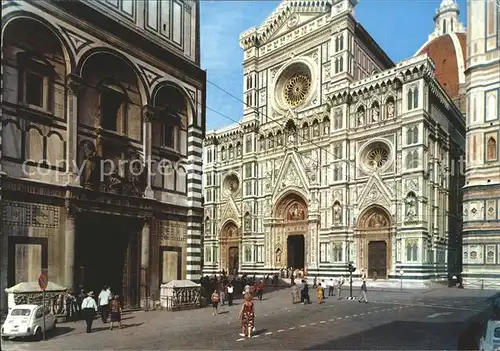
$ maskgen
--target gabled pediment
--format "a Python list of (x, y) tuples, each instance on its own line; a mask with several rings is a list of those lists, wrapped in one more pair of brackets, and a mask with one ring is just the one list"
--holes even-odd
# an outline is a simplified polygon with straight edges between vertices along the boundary
[(387, 208), (390, 208), (391, 204), (391, 198), (392, 196), (390, 191), (384, 184), (377, 173), (374, 173), (369, 179), (366, 185), (360, 195), (358, 199), (359, 203), (359, 208), (361, 209), (369, 205), (376, 204), (382, 205)]
[(282, 35), (313, 19), (330, 12), (331, 10), (331, 5), (330, 1), (322, 1), (306, 0), (302, 1), (298, 0), (283, 0), (274, 12), (270, 14), (261, 26), (257, 30), (260, 43), (264, 43), (272, 39)]
[(238, 209), (232, 197), (228, 197), (224, 208), (222, 212), (221, 219), (220, 223), (222, 224), (228, 220), (233, 220), (239, 227), (240, 219), (239, 221), (240, 215)]
[(289, 151), (285, 158), (280, 171), (276, 179), (275, 187), (273, 193), (273, 198), (275, 198), (281, 194), (284, 191), (288, 189), (299, 189), (304, 192), (308, 194), (309, 183), (305, 173), (304, 168), (301, 163), (295, 151)]

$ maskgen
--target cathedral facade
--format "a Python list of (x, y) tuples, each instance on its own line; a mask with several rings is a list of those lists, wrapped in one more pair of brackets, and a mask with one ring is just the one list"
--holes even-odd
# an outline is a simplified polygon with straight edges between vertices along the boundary
[(458, 270), (459, 252), (455, 239), (460, 233), (461, 211), (458, 206), (462, 181), (458, 171), (465, 146), (465, 121), (459, 110), (436, 79), (434, 64), (426, 53), (394, 64), (354, 17), (355, 0), (324, 1), (282, 1), (260, 28), (253, 28), (241, 34), (240, 43), (244, 51), (244, 115), (239, 123), (207, 133), (204, 143), (204, 273), (208, 274), (225, 270), (231, 273), (265, 274), (291, 267), (306, 270), (307, 274), (328, 277), (347, 273), (348, 262), (352, 262), (357, 268), (355, 274), (383, 279), (399, 277), (404, 269), (404, 279), (424, 280), (441, 277)]
[(35, 282), (40, 272), (45, 272), (51, 282), (73, 290), (100, 290), (104, 284), (123, 297), (127, 306), (133, 307), (158, 298), (160, 285), (173, 279), (199, 279), (201, 272), (200, 252), (203, 213), (201, 187), (202, 152), (205, 118), (202, 106), (205, 96), (205, 72), (200, 69), (199, 36), (199, 5), (197, 1), (137, 1), (104, 1), (36, 2), (20, 1), (2, 2), (2, 112), (0, 148), (1, 232), (1, 268), (0, 285), (2, 309), (6, 308), (5, 288), (24, 282)]
[(465, 287), (491, 287), (498, 288), (500, 284), (500, 176), (500, 161), (498, 157), (500, 105), (500, 2), (491, 0), (468, 1), (468, 23), (466, 76), (467, 92), (467, 164), (463, 211), (464, 224), (463, 241), (463, 273)]

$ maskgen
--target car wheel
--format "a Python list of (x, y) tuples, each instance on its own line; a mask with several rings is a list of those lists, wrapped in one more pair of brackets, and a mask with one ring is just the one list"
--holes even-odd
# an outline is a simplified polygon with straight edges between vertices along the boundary
[(37, 329), (34, 336), (36, 340), (42, 340), (43, 338), (43, 334), (41, 328), (37, 328)]
[(6, 341), (10, 338), (8, 336), (1, 336), (2, 341)]

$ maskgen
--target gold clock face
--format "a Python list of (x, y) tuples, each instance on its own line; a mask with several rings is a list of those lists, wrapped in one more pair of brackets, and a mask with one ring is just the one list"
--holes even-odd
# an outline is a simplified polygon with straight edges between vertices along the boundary
[(303, 103), (306, 99), (310, 91), (311, 87), (311, 80), (309, 76), (303, 73), (294, 73), (288, 80), (285, 84), (283, 88), (283, 94), (285, 102), (291, 107), (295, 107)]

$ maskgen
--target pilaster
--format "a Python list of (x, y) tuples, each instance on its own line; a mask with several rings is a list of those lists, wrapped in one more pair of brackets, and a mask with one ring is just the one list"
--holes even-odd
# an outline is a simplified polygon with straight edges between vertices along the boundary
[(153, 198), (154, 194), (152, 188), (152, 172), (151, 167), (153, 166), (151, 160), (152, 132), (152, 121), (154, 118), (156, 113), (155, 108), (149, 105), (143, 106), (143, 151), (145, 168), (147, 173), (146, 178), (146, 188), (144, 194), (145, 198)]
[(150, 245), (150, 230), (152, 219), (150, 218), (144, 218), (144, 225), (141, 232), (141, 259), (140, 263), (141, 273), (140, 283), (141, 283), (140, 299), (141, 307), (148, 307), (149, 289), (149, 263), (150, 255), (149, 257)]
[(78, 96), (81, 91), (82, 85), (82, 81), (81, 77), (70, 73), (66, 78), (67, 94), (66, 114), (67, 128), (66, 159), (67, 184), (74, 186), (79, 185), (79, 178), (77, 162), (77, 136), (78, 114)]
[(70, 198), (71, 194), (69, 189), (66, 192), (66, 216), (64, 241), (65, 245), (64, 255), (65, 277), (65, 285), (68, 292), (74, 291), (76, 287), (75, 284), (75, 268), (74, 270), (75, 262), (76, 234), (75, 230), (76, 226), (75, 224), (77, 215), (79, 213), (79, 209), (75, 205), (70, 203)]

